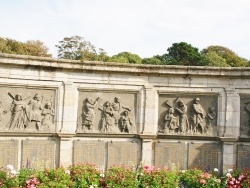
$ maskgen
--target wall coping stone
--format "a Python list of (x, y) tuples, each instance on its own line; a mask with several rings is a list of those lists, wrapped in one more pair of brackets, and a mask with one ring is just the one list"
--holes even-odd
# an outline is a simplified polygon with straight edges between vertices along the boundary
[(17, 55), (0, 53), (0, 65), (5, 66), (20, 67), (34, 69), (52, 71), (65, 70), (77, 72), (92, 72), (92, 71), (96, 73), (100, 72), (113, 73), (121, 73), (141, 75), (141, 74), (158, 75), (156, 76), (165, 75), (183, 75), (187, 77), (192, 75), (197, 76), (214, 76), (227, 77), (250, 78), (250, 67), (219, 67), (197, 66), (187, 66), (165, 65), (154, 65), (132, 64), (126, 64), (110, 62), (86, 61), (82, 62), (79, 60), (71, 60), (59, 59), (44, 57), (29, 56), (23, 55)]

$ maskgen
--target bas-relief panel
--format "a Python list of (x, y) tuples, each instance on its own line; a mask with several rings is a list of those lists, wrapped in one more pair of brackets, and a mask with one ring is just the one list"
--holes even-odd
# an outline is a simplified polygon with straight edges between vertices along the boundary
[(136, 94), (130, 93), (121, 93), (107, 92), (103, 92), (79, 91), (78, 115), (78, 119), (77, 132), (88, 132), (111, 133), (136, 133), (137, 131), (135, 120), (135, 116)]
[(245, 95), (242, 95), (240, 98), (240, 135), (242, 136), (249, 137), (250, 135), (250, 96), (248, 95), (249, 96)]
[(55, 132), (55, 127), (54, 122), (55, 90), (43, 89), (32, 88), (18, 87), (6, 87), (0, 86), (0, 131), (4, 132), (8, 131), (13, 132), (37, 131), (42, 132)]
[(214, 96), (208, 95), (183, 95), (169, 94), (159, 95), (159, 110), (158, 131), (159, 133), (175, 135), (196, 135), (213, 136), (217, 136), (217, 96), (213, 95)]

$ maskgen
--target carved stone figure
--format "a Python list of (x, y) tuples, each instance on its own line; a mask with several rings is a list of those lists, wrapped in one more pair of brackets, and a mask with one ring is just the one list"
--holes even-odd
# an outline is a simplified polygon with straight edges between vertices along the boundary
[(114, 111), (112, 107), (112, 106), (111, 102), (108, 101), (104, 103), (103, 108), (104, 109), (98, 109), (102, 111), (101, 124), (101, 132), (112, 132), (112, 129), (115, 124)]
[(178, 120), (174, 115), (174, 108), (170, 107), (172, 108), (169, 108), (168, 112), (165, 117), (164, 119), (163, 126), (163, 132), (166, 133), (175, 133), (177, 129), (177, 133), (179, 128), (178, 121)]
[(49, 131), (51, 126), (55, 125), (53, 123), (54, 109), (52, 109), (52, 106), (50, 102), (47, 102), (45, 105), (43, 110), (42, 111), (42, 117), (43, 115), (42, 121), (41, 130)]
[(96, 106), (97, 102), (99, 99), (99, 97), (94, 101), (90, 98), (89, 97), (87, 98), (86, 99), (85, 109), (83, 109), (83, 117), (82, 128), (84, 131), (87, 127), (87, 129), (92, 131), (93, 129), (93, 122), (95, 118), (95, 114), (94, 107)]
[(178, 118), (179, 130), (180, 128), (179, 132), (181, 133), (185, 133), (189, 132), (190, 129), (189, 122), (187, 114), (187, 107), (182, 100), (178, 100), (177, 103), (177, 107), (175, 108), (175, 112), (176, 111), (178, 115)]
[(191, 132), (195, 134), (197, 133), (197, 129), (200, 128), (202, 135), (204, 132), (204, 128), (205, 130), (204, 126), (205, 122), (204, 124), (204, 110), (201, 104), (200, 105), (200, 100), (197, 96), (194, 100), (194, 102), (192, 106), (192, 114), (191, 112), (192, 116), (192, 123)]
[[(9, 124), (7, 124), (6, 128), (10, 130), (23, 130), (27, 127), (28, 123), (28, 118), (27, 114), (26, 107), (27, 106), (25, 101), (26, 99), (23, 102), (22, 97), (20, 94), (15, 95), (15, 97), (14, 97), (9, 93), (8, 93), (10, 97), (14, 100), (13, 101), (9, 110), (10, 112), (11, 110), (11, 118)], [(5, 111), (6, 114), (9, 111)]]
[(29, 119), (31, 122), (35, 122), (36, 124), (37, 131), (38, 130), (42, 129), (41, 128), (42, 114), (41, 116), (42, 111), (43, 107), (42, 109), (42, 104), (40, 100), (41, 96), (40, 98), (39, 94), (35, 94), (32, 100), (30, 100), (28, 104), (29, 106), (29, 111), (28, 116), (29, 114)]
[(117, 96), (116, 98), (115, 96), (114, 101), (112, 104), (113, 112), (115, 120), (115, 124), (118, 125), (120, 117), (121, 117), (120, 114), (122, 109), (124, 109), (128, 111), (131, 111), (131, 109), (127, 107), (122, 104), (121, 103), (119, 98)]
[(126, 109), (123, 114), (125, 114), (121, 116), (121, 132), (125, 132), (130, 133), (131, 129), (131, 125), (132, 127), (133, 125), (132, 121), (129, 115), (129, 113)]
[(214, 125), (213, 122), (215, 120), (216, 116), (216, 112), (214, 107), (210, 107), (209, 106), (208, 111), (206, 118), (206, 124), (205, 131), (209, 133), (212, 133), (212, 130), (211, 130)]

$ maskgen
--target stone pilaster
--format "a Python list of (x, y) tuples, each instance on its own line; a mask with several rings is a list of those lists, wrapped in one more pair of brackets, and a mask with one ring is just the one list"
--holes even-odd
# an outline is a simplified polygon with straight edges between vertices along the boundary
[(158, 97), (157, 93), (154, 88), (150, 85), (148, 84), (149, 85), (145, 85), (145, 98), (144, 117), (144, 125), (143, 134), (149, 135), (148, 134), (153, 135), (157, 133), (157, 126), (158, 116), (157, 118), (158, 110)]
[(237, 137), (239, 136), (240, 120), (240, 96), (234, 91), (236, 90), (229, 88), (231, 89), (226, 89), (226, 94), (227, 98), (226, 105), (226, 115), (225, 130), (224, 137)]
[(72, 143), (71, 139), (74, 135), (75, 134), (57, 133), (60, 138), (60, 145), (59, 166), (62, 166), (66, 167), (72, 165)]
[(221, 141), (223, 142), (223, 171), (227, 171), (229, 169), (234, 169), (236, 166), (236, 146), (237, 138), (231, 138), (221, 137)]
[(156, 137), (156, 135), (140, 135), (140, 137), (142, 140), (142, 164), (144, 165), (153, 166), (154, 164), (154, 159), (153, 155), (154, 157), (153, 141)]
[(72, 82), (68, 82), (64, 83), (64, 98), (63, 117), (63, 123), (62, 127), (61, 132), (70, 133), (74, 133), (76, 130), (77, 115), (78, 97), (78, 91), (76, 87), (74, 86)]

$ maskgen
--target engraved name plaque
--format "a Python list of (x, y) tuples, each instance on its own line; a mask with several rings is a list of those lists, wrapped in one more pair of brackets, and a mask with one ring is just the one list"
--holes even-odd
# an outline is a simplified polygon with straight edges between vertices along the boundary
[(250, 168), (250, 145), (238, 145), (237, 161), (237, 168), (240, 169), (246, 168)]
[(100, 168), (104, 168), (105, 166), (105, 142), (103, 141), (79, 141), (75, 140), (73, 144), (73, 164), (82, 163), (86, 163), (93, 164), (99, 167)]
[(190, 169), (195, 168), (203, 170), (212, 170), (215, 168), (219, 168), (219, 156), (221, 153), (221, 145), (218, 143), (196, 143), (192, 144), (189, 144), (188, 161), (188, 168)]
[(0, 143), (0, 166), (2, 167), (6, 167), (7, 165), (11, 165), (16, 169), (17, 169), (18, 163), (18, 141), (6, 140), (1, 140)]
[(108, 145), (108, 168), (112, 166), (112, 165), (116, 165), (118, 166), (123, 165), (127, 166), (136, 165), (138, 161), (138, 144), (135, 142), (109, 142)]
[(22, 143), (22, 167), (39, 168), (55, 168), (55, 150), (56, 148), (55, 141), (28, 140), (24, 140)]
[(184, 169), (185, 153), (185, 143), (170, 143), (164, 142), (158, 143), (159, 142), (155, 143), (155, 166), (160, 168), (162, 167), (167, 168), (174, 164), (180, 168), (180, 169)]

